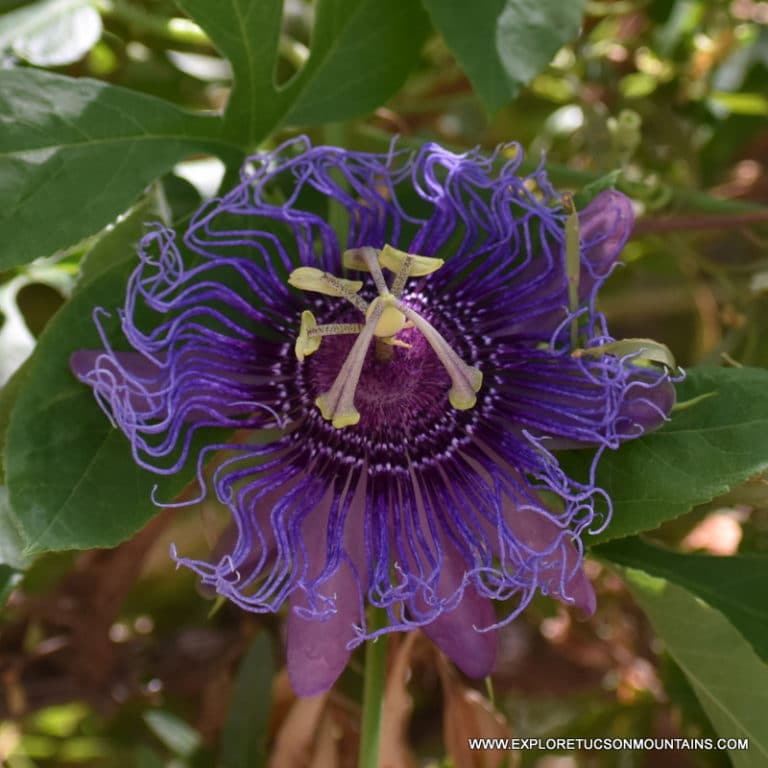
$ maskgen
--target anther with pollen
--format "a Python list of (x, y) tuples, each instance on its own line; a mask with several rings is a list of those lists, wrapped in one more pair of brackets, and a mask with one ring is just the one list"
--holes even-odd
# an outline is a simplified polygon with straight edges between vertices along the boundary
[[(336, 323), (319, 325), (310, 311), (302, 312), (300, 330), (295, 345), (295, 354), (299, 361), (318, 350), (324, 335), (357, 334), (357, 338), (349, 352), (331, 388), (317, 397), (316, 402), (323, 417), (338, 428), (357, 424), (361, 417), (354, 404), (354, 398), (370, 343), (375, 340), (377, 357), (385, 361), (392, 357), (391, 347), (410, 347), (396, 336), (405, 328), (415, 328), (421, 332), (450, 377), (449, 402), (456, 409), (465, 410), (473, 407), (482, 384), (482, 373), (476, 368), (466, 364), (434, 326), (400, 299), (408, 278), (428, 275), (441, 267), (444, 260), (407, 253), (386, 245), (381, 250), (365, 247), (347, 250), (341, 260), (346, 268), (370, 273), (379, 294), (370, 304), (358, 295), (364, 283), (336, 277), (317, 268), (303, 267), (294, 270), (289, 277), (289, 284), (300, 289), (345, 299), (364, 315), (364, 323)], [(386, 285), (382, 267), (396, 274), (390, 286)]]

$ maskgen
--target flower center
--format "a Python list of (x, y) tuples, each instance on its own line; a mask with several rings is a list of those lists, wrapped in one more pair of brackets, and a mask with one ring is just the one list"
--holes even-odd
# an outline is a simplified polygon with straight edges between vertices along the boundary
[[(417, 330), (430, 346), (450, 378), (449, 401), (454, 408), (465, 411), (476, 404), (476, 394), (482, 386), (482, 373), (476, 368), (465, 363), (440, 333), (420, 314), (400, 300), (408, 278), (431, 274), (443, 265), (443, 260), (406, 253), (385, 245), (382, 250), (365, 247), (345, 251), (342, 260), (345, 268), (370, 272), (379, 295), (369, 303), (358, 295), (364, 283), (340, 278), (312, 267), (301, 267), (291, 272), (288, 283), (298, 288), (344, 299), (361, 312), (362, 322), (318, 325), (313, 314), (307, 310), (302, 313), (300, 329), (295, 345), (296, 358), (300, 361), (318, 350), (324, 337), (346, 334), (357, 335), (330, 388), (319, 395), (315, 401), (323, 417), (338, 429), (357, 424), (361, 419), (354, 402), (369, 346), (374, 342), (376, 358), (383, 362), (391, 359), (395, 347), (412, 347), (401, 335)], [(391, 286), (387, 286), (382, 267), (394, 273)]]

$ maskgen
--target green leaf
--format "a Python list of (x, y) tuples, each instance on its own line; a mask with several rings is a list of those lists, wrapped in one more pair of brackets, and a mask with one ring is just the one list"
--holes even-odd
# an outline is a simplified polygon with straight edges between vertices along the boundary
[[(624, 537), (652, 529), (722, 494), (768, 469), (768, 410), (765, 405), (768, 388), (768, 371), (755, 368), (701, 368), (690, 370), (685, 381), (678, 385), (678, 401), (687, 401), (709, 393), (718, 393), (672, 415), (671, 421), (658, 431), (622, 446), (618, 451), (605, 453), (600, 462), (595, 482), (607, 491), (613, 502), (613, 517), (607, 529), (590, 540), (590, 544)], [(585, 478), (588, 472), (591, 456), (582, 452), (563, 452), (560, 457), (566, 471)]]
[(0, 482), (5, 482), (5, 438), (11, 413), (17, 397), (21, 392), (25, 384), (27, 373), (32, 365), (29, 357), (14, 373), (4, 386), (0, 387)]
[(23, 570), (27, 565), (27, 560), (22, 553), (24, 546), (23, 540), (18, 528), (18, 523), (12, 514), (9, 503), (7, 490), (4, 486), (0, 486), (0, 565), (6, 565), (18, 570)]
[(0, 564), (0, 609), (4, 606), (11, 592), (21, 579), (21, 575), (13, 568), (7, 565)]
[(629, 538), (602, 545), (593, 549), (593, 554), (623, 566), (634, 568), (678, 584), (723, 613), (750, 643), (763, 660), (768, 661), (768, 555), (740, 555), (725, 557), (694, 554), (681, 554), (654, 546), (637, 538)]
[(0, 162), (4, 167), (0, 179), (0, 269), (25, 263), (83, 239), (104, 227), (127, 209), (145, 187), (183, 157), (193, 151), (226, 151), (226, 147), (213, 139), (221, 128), (217, 118), (194, 115), (156, 98), (93, 80), (68, 78), (26, 68), (22, 70), (0, 70)]
[(147, 222), (162, 221), (165, 225), (169, 225), (168, 212), (158, 183), (125, 214), (114, 224), (106, 229), (86, 254), (81, 263), (78, 290), (99, 275), (118, 264), (135, 261), (137, 244), (146, 231)]
[(60, 66), (72, 63), (83, 57), (101, 37), (102, 28), (101, 17), (90, 0), (44, 0), (19, 8), (0, 17), (0, 50), (10, 50), (17, 56), (37, 66)]
[(190, 757), (201, 746), (201, 738), (199, 733), (187, 723), (175, 715), (165, 710), (155, 709), (144, 713), (143, 718), (151, 730), (172, 753), (184, 758)]
[[(114, 306), (115, 297), (123, 294), (131, 262), (120, 261), (85, 284), (48, 324), (31, 359), (13, 408), (6, 436), (6, 474), (11, 506), (26, 545), (25, 552), (113, 546), (130, 536), (157, 512), (149, 497), (155, 484), (162, 498), (173, 498), (190, 479), (194, 468), (189, 467), (171, 476), (155, 476), (137, 467), (131, 455), (129, 443), (123, 434), (112, 427), (103, 412), (95, 405), (92, 391), (76, 380), (69, 369), (69, 357), (76, 349), (99, 349), (102, 345), (91, 316), (94, 306)], [(115, 313), (103, 323), (109, 336), (118, 338), (118, 321)]]
[(325, 0), (318, 7), (309, 60), (299, 75), (285, 90), (292, 105), (283, 123), (300, 124), (343, 120), (372, 110), (384, 103), (401, 85), (417, 61), (429, 29), (429, 20), (417, 0)]
[(490, 111), (495, 111), (516, 96), (522, 86), (528, 83), (547, 66), (558, 50), (577, 36), (586, 0), (477, 0), (473, 3), (462, 0), (424, 0), (424, 4), (429, 12), (436, 27), (442, 34), (478, 93)]
[(730, 750), (730, 756), (735, 768), (760, 768), (768, 763), (768, 668), (733, 626), (715, 609), (700, 601), (684, 589), (636, 570), (627, 570), (626, 574), (630, 588), (639, 605), (647, 614), (656, 632), (664, 642), (670, 654), (685, 673), (718, 734), (724, 738), (749, 738), (749, 750)]
[(238, 671), (228, 716), (222, 733), (221, 752), (221, 768), (261, 768), (266, 765), (268, 729), (271, 704), (271, 689), (273, 670), (273, 661), (270, 637), (265, 631), (257, 636), (241, 663)]
[(282, 13), (282, 0), (223, 0), (213, 3), (208, 0), (179, 0), (179, 5), (197, 21), (220, 51), (231, 62), (235, 82), (228, 104), (225, 118), (228, 134), (236, 137), (244, 147), (254, 148), (276, 124), (285, 108), (277, 97), (273, 81), (273, 74), (278, 50)]
[(136, 749), (134, 755), (134, 768), (166, 768), (166, 764), (162, 757), (154, 750), (145, 745), (139, 745)]
[(299, 72), (286, 84), (276, 88), (273, 75), (279, 48), (282, 4), (279, 0), (228, 0), (214, 5), (207, 0), (179, 0), (180, 4), (201, 26), (232, 65), (235, 83), (225, 114), (226, 135), (250, 151), (279, 125), (313, 123), (342, 120), (375, 109), (397, 90), (417, 60), (429, 28), (427, 17), (417, 0), (322, 0), (317, 4), (309, 58)]
[(590, 183), (585, 185), (577, 192), (573, 196), (573, 201), (577, 210), (580, 210), (587, 206), (597, 195), (606, 190), (616, 188), (621, 178), (622, 174), (622, 170), (614, 170)]

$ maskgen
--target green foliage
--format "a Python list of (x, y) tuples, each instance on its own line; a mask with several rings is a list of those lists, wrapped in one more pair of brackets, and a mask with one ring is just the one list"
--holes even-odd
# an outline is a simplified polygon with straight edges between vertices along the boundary
[(0, 612), (13, 589), (21, 582), (21, 575), (17, 570), (10, 566), (5, 564), (0, 564)]
[(129, 264), (135, 261), (136, 247), (147, 228), (147, 222), (158, 221), (170, 225), (170, 213), (160, 184), (157, 184), (145, 195), (114, 225), (107, 231), (88, 249), (81, 262), (78, 285), (78, 290), (104, 272), (121, 264)]
[(272, 677), (274, 673), (270, 636), (262, 632), (254, 640), (240, 664), (226, 722), (223, 730), (221, 742), (221, 768), (261, 768), (267, 764), (268, 753), (267, 749), (268, 729), (271, 704), (270, 691)]
[[(613, 504), (613, 516), (609, 528), (589, 541), (596, 543), (650, 530), (719, 495), (768, 469), (768, 416), (762, 398), (768, 386), (768, 371), (757, 369), (690, 369), (685, 380), (678, 385), (678, 399), (681, 403), (712, 393), (717, 393), (675, 413), (671, 421), (657, 432), (627, 444), (616, 452), (606, 452), (599, 465), (596, 482), (610, 494)], [(590, 457), (575, 453), (563, 457), (567, 469), (586, 471)]]
[(564, 3), (559, 0), (484, 0), (468, 3), (463, 0), (423, 0), (436, 27), (443, 35), (489, 110), (494, 111), (507, 103), (547, 65), (558, 50), (577, 35), (585, 4), (583, 0)]
[[(278, 50), (281, 25), (282, 3), (278, 0), (228, 0), (216, 4), (200, 0), (183, 0), (180, 4), (205, 30), (222, 55), (226, 56), (233, 68), (235, 84), (228, 103), (225, 118), (229, 133), (237, 143), (253, 147), (278, 123), (280, 116), (276, 102), (273, 78)], [(259, 40), (259, 45), (254, 45), (253, 40)]]
[(16, 399), (18, 395), (23, 389), (28, 371), (31, 366), (29, 359), (15, 371), (13, 375), (0, 390), (0, 477), (4, 482), (5, 474), (5, 437), (13, 407)]
[[(101, 342), (91, 316), (93, 307), (108, 304), (122, 291), (130, 265), (120, 261), (87, 283), (59, 313), (40, 338), (33, 360), (25, 373), (24, 386), (16, 398), (6, 434), (5, 450), (7, 483), (11, 501), (28, 552), (115, 545), (139, 529), (156, 511), (149, 498), (156, 482), (162, 498), (169, 499), (182, 488), (192, 472), (156, 479), (135, 464), (126, 438), (114, 428), (94, 404), (92, 393), (74, 378), (67, 363), (72, 352), (79, 349), (99, 349)], [(104, 323), (114, 335), (118, 327), (114, 315)]]
[[(768, 763), (766, 557), (768, 496), (756, 479), (768, 470), (768, 372), (760, 368), (714, 368), (723, 354), (749, 366), (767, 362), (764, 183), (767, 38), (758, 3), (523, 0), (220, 0), (108, 0), (0, 0), (0, 290), (13, 297), (1, 307), (3, 379), (24, 356), (5, 353), (23, 331), (24, 353), (39, 335), (35, 351), (0, 390), (0, 607), (14, 588), (21, 591), (3, 615), (1, 654), (13, 673), (3, 677), (4, 703), (39, 711), (18, 723), (0, 722), (0, 737), (12, 768), (53, 768), (67, 764), (245, 768), (269, 764), (270, 739), (291, 703), (271, 700), (282, 660), (272, 655), (277, 622), (226, 607), (202, 623), (208, 609), (192, 591), (190, 573), (174, 575), (163, 537), (152, 550), (144, 535), (113, 551), (30, 557), (45, 551), (116, 546), (141, 528), (156, 513), (150, 496), (171, 501), (195, 472), (191, 465), (169, 478), (139, 469), (128, 445), (69, 371), (70, 353), (102, 346), (91, 315), (97, 305), (113, 312), (104, 322), (110, 340), (120, 339), (117, 314), (146, 222), (157, 219), (180, 230), (200, 196), (170, 171), (181, 161), (209, 154), (225, 161), (227, 190), (247, 154), (305, 130), (315, 141), (386, 152), (395, 133), (412, 149), (434, 138), (458, 150), (517, 139), (527, 152), (524, 168), (532, 171), (545, 151), (551, 180), (581, 209), (603, 189), (617, 187), (634, 197), (641, 220), (600, 300), (614, 334), (648, 350), (651, 363), (695, 365), (678, 388), (679, 406), (664, 429), (603, 455), (596, 480), (613, 498), (613, 521), (591, 541), (593, 555), (627, 569), (629, 585), (720, 736), (750, 736), (753, 748), (729, 755), (736, 768)], [(650, 638), (627, 599), (599, 581), (597, 631), (587, 623), (572, 627), (566, 643), (550, 642), (548, 632), (562, 630), (553, 602), (539, 598), (526, 616), (548, 669), (535, 670), (537, 653), (501, 671), (494, 683), (500, 701), (514, 698), (524, 712), (512, 731), (591, 736), (650, 734), (658, 722), (677, 723), (662, 691), (636, 688), (633, 702), (610, 695), (609, 682), (644, 664)], [(726, 557), (675, 552), (677, 528), (664, 527), (665, 549), (633, 537), (732, 491), (749, 479), (751, 496), (738, 512), (750, 553)], [(439, 735), (422, 715), (437, 701), (417, 669), (408, 687), (417, 708), (408, 733), (420, 761), (437, 757)], [(339, 707), (354, 721), (361, 675), (356, 656), (323, 716), (323, 728), (340, 728)], [(536, 687), (579, 685), (570, 701), (582, 717), (563, 721), (556, 695), (505, 690), (505, 679), (523, 680), (530, 660)], [(167, 537), (192, 553), (203, 547), (199, 512), (175, 518)], [(147, 569), (118, 616), (128, 570), (143, 557)], [(590, 452), (563, 452), (564, 469), (587, 476)], [(212, 543), (221, 531), (216, 506), (206, 501), (201, 512)], [(43, 308), (32, 317), (17, 300), (19, 286), (30, 287)], [(674, 704), (694, 693), (659, 676)], [(318, 210), (341, 230), (348, 224), (333, 205)], [(727, 757), (700, 753), (696, 765), (719, 768)], [(358, 740), (359, 725), (342, 727), (342, 748)], [(600, 768), (613, 768), (615, 754), (588, 756)], [(587, 668), (593, 669), (597, 696), (583, 686)], [(134, 630), (135, 610), (156, 629)], [(109, 723), (96, 716), (108, 690)], [(235, 658), (247, 637), (256, 637), (243, 659)], [(128, 634), (112, 642), (110, 626)]]
[(197, 731), (188, 724), (172, 713), (161, 709), (148, 710), (144, 715), (144, 720), (150, 729), (169, 751), (181, 758), (190, 758), (200, 746), (201, 740)]
[(318, 7), (310, 56), (305, 67), (284, 90), (292, 103), (284, 122), (299, 124), (344, 120), (371, 110), (386, 100), (402, 83), (417, 61), (428, 30), (426, 17), (417, 0), (391, 0), (385, 4), (374, 0), (323, 0)]
[[(280, 40), (282, 2), (278, 0), (229, 0), (224, 4), (212, 4), (203, 0), (183, 0), (182, 5), (203, 27), (220, 50), (232, 63), (236, 83), (225, 113), (225, 129), (228, 137), (243, 147), (253, 148), (280, 124), (318, 123), (344, 119), (372, 110), (394, 92), (403, 81), (417, 59), (427, 31), (424, 14), (416, 0), (394, 0), (385, 4), (372, 0), (323, 0), (318, 4), (310, 49), (306, 61), (297, 62), (297, 70), (286, 84), (275, 85), (274, 76)], [(258, 47), (251, 44), (256, 37), (263, 42)], [(398, 50), (397, 56), (386, 55), (390, 50)]]
[(768, 555), (758, 554), (723, 557), (698, 554), (682, 554), (653, 546), (636, 537), (607, 543), (594, 548), (593, 553), (620, 565), (641, 570), (655, 577), (663, 578), (685, 588), (690, 593), (700, 598), (719, 611), (736, 627), (764, 661), (768, 662), (768, 602), (765, 597), (768, 592)]
[(725, 738), (749, 738), (749, 750), (730, 750), (734, 768), (758, 768), (768, 762), (768, 668), (722, 614), (698, 600), (684, 589), (639, 571), (628, 570), (627, 579), (635, 599), (647, 614), (670, 654), (685, 673), (718, 734)]
[(37, 70), (0, 70), (0, 114), (7, 116), (0, 139), (0, 152), (5, 170), (0, 176), (0, 269), (21, 264), (52, 253), (97, 232), (127, 208), (147, 185), (192, 151), (214, 151), (220, 122), (215, 118), (193, 115), (166, 102), (132, 91), (88, 79), (73, 80)]
[[(0, 142), (0, 155), (8, 168), (0, 179), (0, 268), (26, 263), (95, 233), (127, 208), (145, 186), (190, 153), (205, 151), (232, 158), (236, 146), (251, 150), (282, 122), (317, 122), (342, 119), (374, 108), (400, 85), (418, 56), (427, 29), (423, 13), (413, 0), (400, 0), (384, 5), (373, 0), (327, 0), (320, 4), (312, 48), (307, 63), (289, 83), (277, 88), (273, 81), (282, 3), (233, 0), (225, 5), (186, 0), (185, 7), (199, 19), (223, 53), (231, 59), (236, 82), (223, 122), (216, 117), (189, 113), (169, 103), (95, 81), (69, 79), (30, 70), (0, 71), (0, 113), (8, 116)], [(381, 50), (403, 45), (403, 56), (383, 56)], [(257, 36), (264, 44), (252, 45)]]
[(59, 66), (75, 62), (88, 52), (99, 39), (102, 32), (102, 20), (91, 0), (42, 0), (18, 9), (0, 17), (0, 52), (7, 48), (21, 58), (36, 66)]
[(7, 490), (4, 486), (0, 486), (0, 565), (7, 566), (19, 570), (23, 570), (28, 562), (22, 553), (23, 549), (23, 541), (18, 528), (18, 523), (14, 517), (10, 507)]

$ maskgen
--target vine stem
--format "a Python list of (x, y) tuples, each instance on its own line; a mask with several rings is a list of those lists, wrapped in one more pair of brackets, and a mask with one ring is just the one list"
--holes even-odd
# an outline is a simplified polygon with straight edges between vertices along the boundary
[[(386, 676), (386, 668), (388, 644), (388, 634), (384, 634), (376, 639), (367, 643), (365, 665), (360, 747), (358, 768), (378, 768), (380, 740), (382, 706)], [(383, 627), (386, 620), (386, 613), (381, 610), (375, 610), (371, 616), (374, 630)]]
[(633, 236), (671, 232), (711, 229), (731, 229), (764, 223), (768, 223), (768, 209), (720, 214), (711, 213), (704, 215), (682, 215), (658, 217), (643, 217), (637, 220), (634, 227)]

